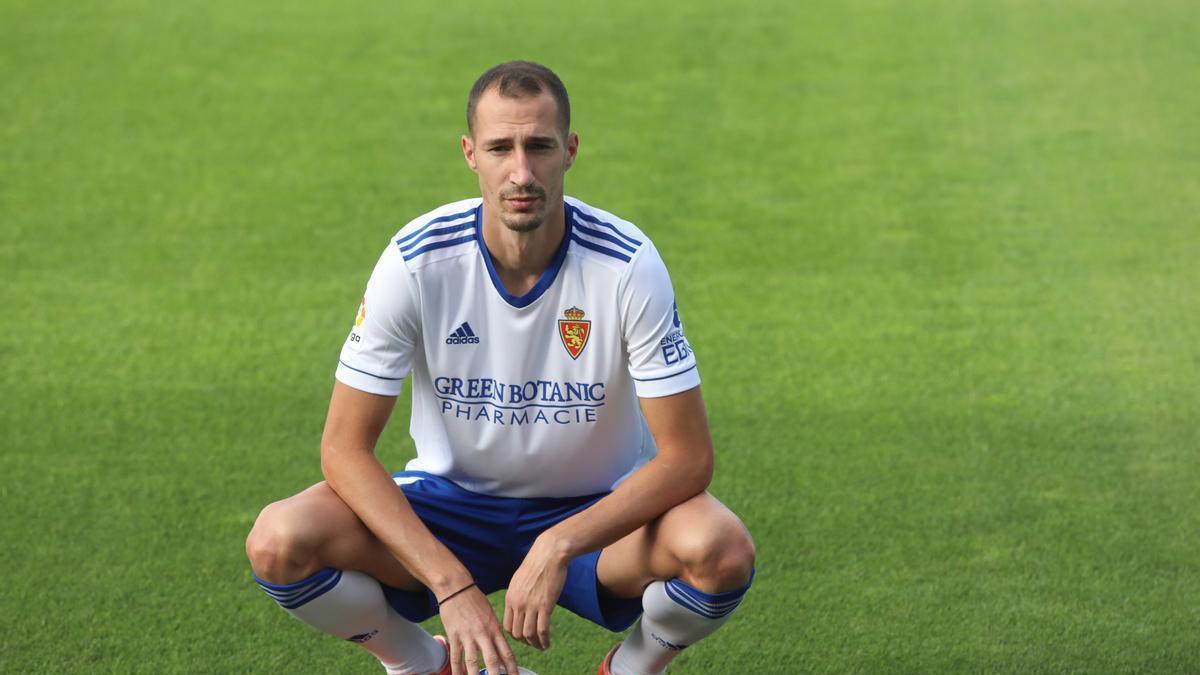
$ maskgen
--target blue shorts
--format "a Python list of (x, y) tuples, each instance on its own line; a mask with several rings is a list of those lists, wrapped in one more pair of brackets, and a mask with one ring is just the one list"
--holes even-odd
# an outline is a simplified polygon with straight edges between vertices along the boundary
[[(585, 509), (607, 493), (571, 498), (513, 498), (489, 496), (469, 491), (447, 479), (420, 471), (401, 471), (393, 475), (415, 512), (435, 536), (466, 566), (480, 589), (486, 594), (505, 588), (540, 533), (567, 518)], [(641, 598), (624, 599), (608, 596), (597, 584), (596, 571), (600, 551), (574, 558), (568, 565), (566, 581), (558, 605), (615, 633), (627, 629), (642, 612)], [(430, 590), (415, 592), (384, 586), (384, 592), (391, 606), (409, 621), (420, 622), (438, 613), (436, 598)]]

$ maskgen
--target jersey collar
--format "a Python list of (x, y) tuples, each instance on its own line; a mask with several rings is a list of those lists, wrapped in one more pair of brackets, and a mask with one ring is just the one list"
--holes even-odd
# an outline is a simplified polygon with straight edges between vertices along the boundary
[(523, 308), (533, 303), (553, 284), (565, 259), (571, 236), (571, 219), (566, 217), (566, 205), (564, 201), (564, 232), (559, 247), (546, 270), (542, 274), (534, 286), (525, 295), (515, 296), (507, 291), (497, 273), (482, 234), (482, 202), (475, 210), (474, 230), (479, 249), (484, 261), (493, 286), (499, 295), (510, 305), (517, 308)]

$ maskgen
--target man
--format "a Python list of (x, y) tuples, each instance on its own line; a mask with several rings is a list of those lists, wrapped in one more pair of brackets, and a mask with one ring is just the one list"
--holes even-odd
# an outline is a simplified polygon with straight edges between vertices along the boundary
[[(568, 94), (554, 72), (530, 62), (509, 62), (485, 72), (471, 90), (461, 151), (478, 178), (482, 197), (448, 204), (407, 224), (389, 244), (372, 275), (340, 360), (322, 442), (323, 482), (263, 510), (247, 540), (247, 552), (261, 587), (294, 616), (328, 633), (356, 642), (380, 659), (388, 673), (473, 673), (484, 664), (490, 673), (517, 673), (517, 663), (485, 594), (507, 587), (502, 629), (522, 642), (543, 650), (550, 646), (549, 619), (556, 603), (615, 632), (625, 630), (645, 611), (637, 627), (602, 660), (599, 674), (661, 673), (678, 651), (716, 630), (737, 606), (753, 578), (754, 545), (740, 519), (705, 491), (713, 470), (713, 450), (694, 357), (684, 335), (669, 278), (656, 249), (640, 229), (563, 193), (563, 178), (577, 156), (579, 138), (571, 132)], [(391, 477), (374, 456), (375, 445), (408, 374), (414, 388), (411, 430), (419, 456)], [(440, 612), (447, 636), (432, 637), (414, 623)]]

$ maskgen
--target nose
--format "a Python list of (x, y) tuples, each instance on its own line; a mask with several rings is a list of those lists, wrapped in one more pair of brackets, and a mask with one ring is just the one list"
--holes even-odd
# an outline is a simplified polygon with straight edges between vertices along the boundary
[(509, 179), (514, 185), (521, 187), (525, 187), (533, 184), (533, 175), (527, 154), (523, 150), (519, 149), (512, 154), (512, 163)]

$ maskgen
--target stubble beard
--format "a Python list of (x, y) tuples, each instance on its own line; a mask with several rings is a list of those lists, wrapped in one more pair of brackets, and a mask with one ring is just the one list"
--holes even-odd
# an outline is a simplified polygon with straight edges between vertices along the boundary
[[(511, 231), (521, 233), (531, 232), (542, 226), (546, 219), (546, 212), (520, 212), (507, 214), (501, 209), (499, 214), (501, 223)], [(538, 188), (533, 189), (504, 191), (500, 195), (502, 200), (514, 197), (523, 196), (537, 197), (542, 199), (543, 207), (547, 207), (545, 190)]]
[(544, 214), (522, 214), (522, 218), (518, 220), (502, 215), (500, 219), (502, 224), (511, 231), (521, 233), (531, 232), (537, 229), (544, 223), (545, 219)]

